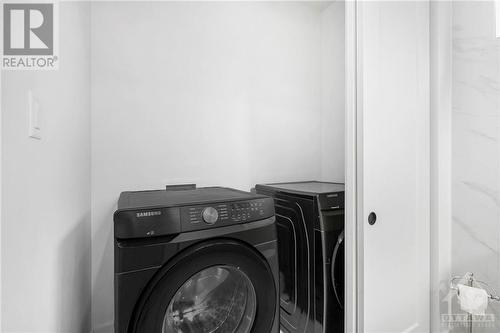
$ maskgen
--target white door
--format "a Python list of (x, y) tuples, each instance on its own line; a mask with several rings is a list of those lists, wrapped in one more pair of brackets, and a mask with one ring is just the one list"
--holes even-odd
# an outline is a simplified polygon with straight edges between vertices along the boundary
[[(359, 243), (359, 273), (358, 316), (360, 332), (373, 333), (410, 332), (429, 332), (429, 137), (429, 4), (425, 2), (366, 1), (358, 3), (358, 126), (358, 224), (360, 232)], [(377, 215), (372, 226), (368, 221), (371, 212)]]

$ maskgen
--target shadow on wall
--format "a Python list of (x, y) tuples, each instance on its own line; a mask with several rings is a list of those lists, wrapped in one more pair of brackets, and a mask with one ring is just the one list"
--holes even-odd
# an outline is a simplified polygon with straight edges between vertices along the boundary
[[(114, 284), (110, 281), (114, 281), (114, 249), (113, 226), (113, 215), (116, 209), (116, 201), (106, 210), (106, 214), (103, 214), (102, 218), (96, 218), (102, 223), (96, 224), (100, 226), (94, 233), (93, 244), (103, 244), (102, 251), (98, 252), (104, 254), (100, 261), (94, 267), (93, 275), (95, 280), (92, 290), (92, 296), (94, 300), (100, 295), (106, 295), (107, 298), (112, 298), (107, 304), (114, 304)], [(112, 333), (114, 330), (114, 314), (108, 312), (114, 310), (113, 306), (98, 309), (94, 309), (94, 333)], [(103, 290), (102, 286), (107, 286), (106, 290)], [(95, 288), (99, 286), (102, 288)]]
[(91, 332), (91, 301), (90, 297), (91, 283), (91, 255), (90, 228), (90, 212), (82, 217), (73, 229), (62, 241), (59, 250), (58, 266), (62, 271), (57, 275), (59, 279), (58, 283), (59, 291), (58, 307), (60, 318), (58, 318), (59, 326), (58, 331), (68, 333), (86, 333)]

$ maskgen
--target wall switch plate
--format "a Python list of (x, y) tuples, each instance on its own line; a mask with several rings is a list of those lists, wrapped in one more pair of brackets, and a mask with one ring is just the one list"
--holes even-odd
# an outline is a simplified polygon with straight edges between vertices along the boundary
[(28, 126), (29, 134), (28, 132), (30, 138), (39, 139), (40, 141), (41, 137), (40, 114), (40, 105), (38, 100), (33, 96), (33, 93), (30, 89), (28, 92)]

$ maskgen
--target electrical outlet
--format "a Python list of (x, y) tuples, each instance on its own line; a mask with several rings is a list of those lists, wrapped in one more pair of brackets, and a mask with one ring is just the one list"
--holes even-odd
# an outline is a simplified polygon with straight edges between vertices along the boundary
[(29, 137), (40, 140), (41, 138), (41, 133), (40, 118), (41, 114), (39, 101), (33, 96), (33, 93), (30, 89), (28, 92), (28, 133)]

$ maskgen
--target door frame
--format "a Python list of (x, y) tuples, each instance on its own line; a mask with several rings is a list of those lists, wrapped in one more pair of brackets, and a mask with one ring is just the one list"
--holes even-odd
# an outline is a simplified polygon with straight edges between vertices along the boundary
[(431, 152), (430, 163), (430, 188), (431, 224), (430, 237), (431, 245), (430, 252), (431, 278), (430, 283), (431, 289), (430, 316), (432, 332), (444, 332), (441, 321), (442, 304), (446, 291), (441, 290), (443, 284), (447, 286), (451, 275), (451, 244), (452, 210), (451, 176), (450, 172), (452, 164), (451, 148), (452, 144), (452, 86), (451, 82), (452, 74), (452, 2), (448, 1), (431, 1), (430, 6), (430, 103), (431, 110), (430, 121), (430, 148)]
[(345, 2), (345, 114), (345, 229), (345, 277), (345, 332), (358, 332), (358, 321), (360, 317), (358, 313), (358, 271), (359, 265), (358, 250), (358, 229), (357, 225), (358, 207), (358, 183), (359, 177), (357, 163), (358, 152), (357, 148), (358, 138), (358, 67), (357, 8), (357, 0)]

